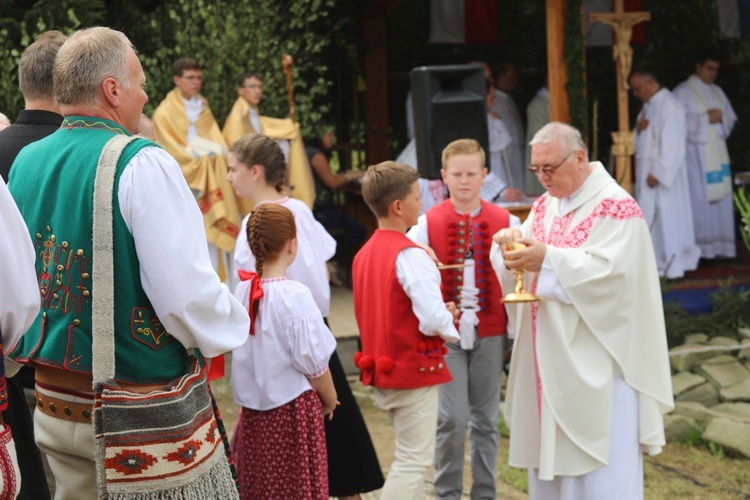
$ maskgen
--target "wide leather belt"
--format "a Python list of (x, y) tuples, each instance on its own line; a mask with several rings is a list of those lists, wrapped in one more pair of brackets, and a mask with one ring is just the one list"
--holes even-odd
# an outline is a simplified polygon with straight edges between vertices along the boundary
[(47, 415), (65, 420), (83, 423), (91, 423), (91, 416), (93, 409), (93, 404), (76, 403), (48, 396), (35, 391), (36, 403), (37, 410)]
[(49, 386), (67, 389), (79, 392), (89, 393), (93, 392), (93, 384), (91, 374), (80, 372), (75, 372), (43, 365), (35, 365), (35, 377), (36, 381)]
[[(93, 392), (93, 387), (92, 374), (80, 372), (75, 372), (43, 365), (35, 365), (35, 377), (36, 381), (48, 386), (66, 389), (78, 392), (89, 393)], [(165, 384), (135, 384), (118, 382), (118, 387), (128, 390), (144, 394), (154, 391), (160, 391), (164, 390)]]

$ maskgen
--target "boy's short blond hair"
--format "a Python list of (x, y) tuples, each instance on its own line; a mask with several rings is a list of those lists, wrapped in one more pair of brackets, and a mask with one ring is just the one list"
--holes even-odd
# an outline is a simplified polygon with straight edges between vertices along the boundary
[(391, 203), (396, 200), (404, 200), (411, 191), (413, 183), (419, 179), (419, 172), (408, 165), (391, 161), (386, 161), (369, 167), (362, 181), (362, 195), (369, 208), (379, 218), (387, 217)]
[(481, 164), (482, 168), (485, 168), (486, 159), (484, 150), (476, 140), (472, 139), (459, 139), (451, 142), (443, 149), (441, 161), (443, 170), (447, 168), (447, 163), (450, 158), (460, 155), (470, 155), (475, 154), (479, 156), (481, 160)]

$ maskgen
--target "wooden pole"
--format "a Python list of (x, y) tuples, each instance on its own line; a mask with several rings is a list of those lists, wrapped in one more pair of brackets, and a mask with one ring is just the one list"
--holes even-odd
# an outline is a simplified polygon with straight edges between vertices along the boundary
[(568, 80), (567, 69), (563, 52), (563, 32), (565, 20), (566, 0), (546, 0), (547, 59), (550, 97), (550, 121), (570, 122), (568, 95), (565, 86)]
[(366, 17), (364, 27), (364, 35), (365, 45), (364, 50), (365, 62), (364, 67), (367, 90), (366, 91), (365, 117), (366, 131), (367, 163), (371, 165), (387, 160), (389, 156), (387, 139), (388, 125), (387, 65), (386, 40), (386, 17), (387, 13), (384, 9), (370, 8), (371, 15)]
[(288, 54), (284, 54), (282, 57), (282, 65), (284, 73), (286, 77), (286, 82), (288, 97), (289, 114), (293, 123), (296, 123), (296, 118), (293, 88), (293, 58)]

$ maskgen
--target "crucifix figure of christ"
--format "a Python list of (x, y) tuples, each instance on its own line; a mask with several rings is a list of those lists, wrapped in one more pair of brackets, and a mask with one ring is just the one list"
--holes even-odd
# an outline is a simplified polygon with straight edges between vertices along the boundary
[(593, 13), (589, 15), (590, 22), (602, 22), (612, 27), (616, 37), (616, 42), (613, 47), (613, 58), (616, 62), (616, 70), (618, 101), (618, 131), (612, 133), (613, 142), (612, 153), (616, 158), (616, 179), (625, 189), (632, 193), (631, 183), (630, 158), (634, 153), (633, 140), (633, 133), (630, 129), (629, 122), (628, 99), (628, 79), (632, 65), (632, 48), (630, 44), (633, 26), (642, 22), (650, 20), (650, 12), (624, 12), (623, 0), (615, 0), (615, 10), (611, 13)]

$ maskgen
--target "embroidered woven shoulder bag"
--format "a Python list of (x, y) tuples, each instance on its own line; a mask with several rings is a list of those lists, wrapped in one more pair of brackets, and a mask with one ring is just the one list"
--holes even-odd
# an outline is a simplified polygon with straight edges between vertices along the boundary
[(115, 500), (177, 500), (240, 499), (219, 431), (206, 377), (191, 349), (185, 374), (165, 386), (164, 390), (142, 394), (119, 387), (115, 381), (114, 296), (114, 278), (112, 212), (113, 193), (116, 166), (123, 150), (135, 138), (119, 135), (107, 142), (99, 160), (94, 186), (92, 301), (93, 360), (92, 367), (95, 395), (93, 418), (95, 436), (98, 491), (100, 498)]

